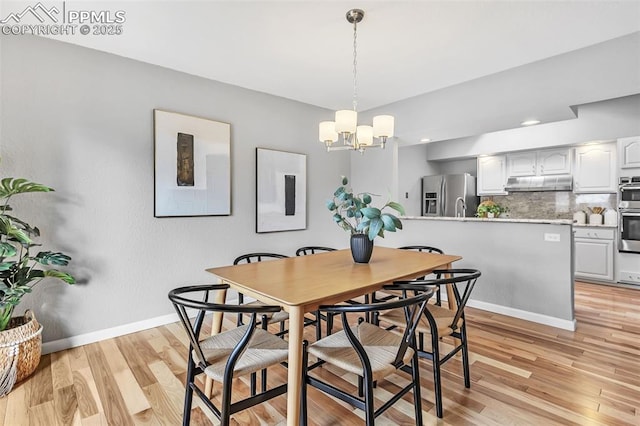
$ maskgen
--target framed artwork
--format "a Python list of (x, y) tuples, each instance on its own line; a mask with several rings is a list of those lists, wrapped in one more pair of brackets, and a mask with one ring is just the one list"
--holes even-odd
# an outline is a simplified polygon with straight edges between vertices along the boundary
[(231, 211), (230, 134), (230, 124), (182, 114), (154, 109), (154, 151), (155, 155), (154, 174), (155, 196), (154, 217), (163, 217), (230, 215)]
[(256, 232), (260, 233), (306, 229), (306, 155), (261, 148), (256, 148)]

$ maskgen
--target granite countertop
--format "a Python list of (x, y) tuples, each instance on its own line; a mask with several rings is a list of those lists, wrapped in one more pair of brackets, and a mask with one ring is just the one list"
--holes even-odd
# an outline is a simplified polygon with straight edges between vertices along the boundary
[[(416, 216), (406, 216), (400, 218), (404, 220), (441, 220), (450, 221), (473, 222), (485, 222), (508, 223), (522, 223), (545, 224), (572, 225), (574, 221), (567, 219), (526, 219), (504, 218), (493, 218), (461, 217), (438, 217)], [(604, 228), (604, 225), (600, 226)]]
[(615, 225), (596, 225), (584, 224), (580, 224), (574, 223), (573, 226), (576, 227), (595, 228), (616, 228), (619, 226)]

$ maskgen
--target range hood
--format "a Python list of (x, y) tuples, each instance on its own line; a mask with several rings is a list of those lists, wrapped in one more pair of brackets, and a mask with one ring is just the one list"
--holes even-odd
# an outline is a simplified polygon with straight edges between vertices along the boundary
[(523, 192), (546, 191), (571, 191), (573, 182), (572, 175), (566, 174), (562, 175), (535, 176), (521, 177), (509, 177), (506, 185), (505, 190), (509, 192)]

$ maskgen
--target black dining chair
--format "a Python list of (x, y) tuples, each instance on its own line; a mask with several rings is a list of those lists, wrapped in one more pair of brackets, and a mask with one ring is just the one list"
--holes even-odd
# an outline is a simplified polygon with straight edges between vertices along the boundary
[[(287, 384), (285, 383), (273, 388), (232, 403), (233, 382), (235, 378), (285, 363), (288, 358), (288, 343), (282, 339), (257, 326), (258, 322), (258, 315), (275, 313), (280, 310), (280, 306), (223, 304), (212, 303), (215, 293), (230, 288), (225, 284), (217, 285), (201, 285), (180, 287), (170, 291), (168, 295), (178, 315), (189, 340), (188, 358), (183, 415), (183, 425), (189, 425), (194, 392), (219, 420), (225, 426), (230, 424), (230, 416), (245, 409), (287, 392)], [(200, 336), (205, 315), (209, 313), (241, 313), (250, 316), (248, 324), (204, 338)], [(198, 385), (201, 381), (195, 379), (201, 374), (222, 384), (222, 392), (219, 408), (214, 403)]]
[[(300, 423), (307, 425), (307, 385), (312, 386), (365, 412), (365, 425), (373, 425), (377, 417), (413, 389), (413, 393), (416, 425), (422, 425), (422, 413), (418, 359), (414, 330), (422, 316), (429, 298), (434, 290), (408, 285), (387, 287), (395, 289), (413, 290), (416, 295), (373, 304), (319, 306), (320, 311), (341, 316), (343, 329), (312, 344), (305, 341), (303, 345), (303, 360), (304, 372), (302, 392), (302, 406)], [(327, 363), (358, 376), (358, 382), (364, 386), (364, 397), (356, 396), (311, 374), (311, 369)], [(376, 410), (374, 406), (373, 383), (400, 372), (410, 373), (410, 380), (394, 395)], [(405, 319), (403, 323), (405, 329), (403, 334), (396, 333), (367, 322), (361, 317), (356, 324), (350, 323), (349, 319), (353, 320), (353, 314), (371, 313), (377, 311), (393, 311)], [(308, 355), (316, 357), (318, 361), (309, 367), (308, 362)]]
[[(437, 299), (435, 304), (428, 304), (418, 325), (416, 331), (425, 335), (430, 335), (430, 347), (426, 347), (421, 340), (418, 344), (418, 357), (432, 360), (436, 413), (439, 418), (443, 418), (443, 409), (441, 383), (441, 366), (459, 352), (462, 352), (462, 362), (465, 388), (470, 388), (470, 376), (468, 343), (464, 310), (473, 289), (482, 272), (475, 269), (445, 269), (433, 271), (434, 279), (424, 279), (405, 281), (395, 281), (394, 284), (401, 286), (409, 285), (426, 290), (435, 287), (441, 289), (446, 286), (451, 286), (457, 307), (453, 309), (442, 306)], [(398, 327), (402, 327), (405, 319), (394, 312), (382, 312), (379, 317), (380, 321), (386, 322)], [(453, 349), (444, 355), (440, 354), (440, 340), (446, 336), (453, 337)]]

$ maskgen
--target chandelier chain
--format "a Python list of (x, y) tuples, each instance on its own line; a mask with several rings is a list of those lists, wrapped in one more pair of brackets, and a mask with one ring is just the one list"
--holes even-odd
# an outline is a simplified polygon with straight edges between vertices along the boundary
[(354, 21), (354, 25), (353, 48), (353, 103), (353, 110), (357, 112), (357, 23), (358, 22)]

